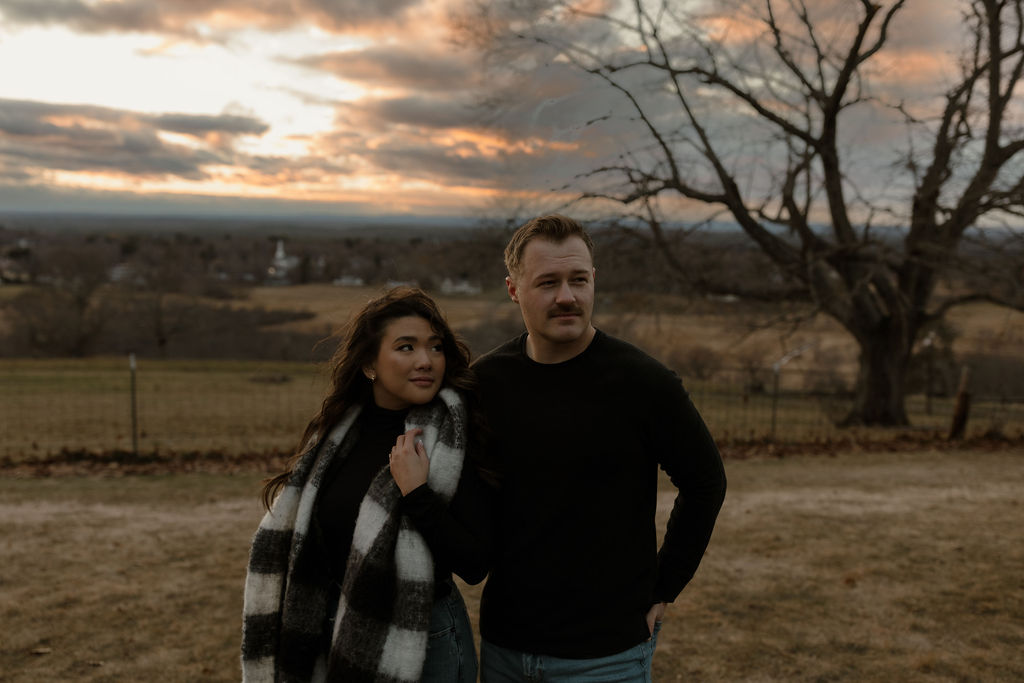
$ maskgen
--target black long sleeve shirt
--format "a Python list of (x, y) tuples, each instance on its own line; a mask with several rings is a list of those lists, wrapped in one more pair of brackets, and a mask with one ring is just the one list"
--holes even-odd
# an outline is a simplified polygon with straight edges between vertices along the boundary
[[(570, 658), (601, 657), (626, 650), (649, 637), (645, 615), (654, 602), (672, 602), (696, 571), (710, 538), (726, 490), (725, 472), (718, 449), (677, 376), (638, 348), (599, 332), (585, 351), (564, 363), (542, 364), (532, 361), (525, 352), (526, 334), (499, 347), (476, 361), (483, 410), (493, 435), (488, 446), (502, 476), (497, 515), (496, 562), (484, 590), (481, 607), (482, 636), (497, 645), (521, 651)], [(678, 489), (660, 552), (655, 522), (659, 465)]]

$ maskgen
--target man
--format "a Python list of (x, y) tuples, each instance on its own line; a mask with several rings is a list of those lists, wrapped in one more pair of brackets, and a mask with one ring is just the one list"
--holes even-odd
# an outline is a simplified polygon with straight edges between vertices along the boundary
[[(694, 574), (706, 548), (725, 493), (725, 475), (718, 449), (676, 375), (635, 347), (596, 330), (591, 322), (595, 281), (592, 240), (580, 224), (565, 216), (553, 215), (533, 219), (518, 229), (505, 249), (508, 294), (520, 307), (527, 333), (491, 351), (476, 362), (482, 405), (492, 436), (487, 449), (501, 475), (499, 553), (481, 600), (482, 681), (648, 681), (657, 631), (667, 603), (672, 602)], [(659, 465), (678, 488), (663, 545), (658, 551), (655, 520)]]

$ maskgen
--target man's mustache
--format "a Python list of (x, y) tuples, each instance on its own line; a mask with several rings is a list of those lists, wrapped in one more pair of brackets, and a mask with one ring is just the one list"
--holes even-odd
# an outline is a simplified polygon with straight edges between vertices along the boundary
[(583, 310), (578, 306), (572, 305), (570, 306), (557, 306), (549, 310), (548, 317), (554, 317), (567, 314), (583, 315)]

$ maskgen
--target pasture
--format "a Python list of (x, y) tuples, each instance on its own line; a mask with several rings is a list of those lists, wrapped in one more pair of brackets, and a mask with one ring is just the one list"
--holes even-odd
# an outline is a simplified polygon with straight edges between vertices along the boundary
[[(47, 457), (62, 451), (115, 451), (259, 454), (290, 450), (322, 398), (326, 385), (326, 368), (307, 362), (268, 360), (194, 360), (138, 358), (134, 394), (127, 356), (78, 359), (0, 359), (0, 457), (15, 461)], [(643, 301), (619, 296), (598, 300), (596, 322), (603, 329), (634, 342), (677, 369), (715, 436), (722, 442), (758, 440), (790, 441), (880, 440), (892, 435), (835, 429), (833, 422), (844, 413), (847, 398), (827, 394), (829, 382), (853, 375), (855, 354), (849, 339), (829, 321), (820, 318), (794, 329), (773, 309), (732, 310), (725, 306), (658, 298)], [(311, 313), (309, 318), (277, 324), (278, 328), (326, 336), (344, 323), (352, 310), (379, 292), (375, 289), (309, 285), (289, 287), (257, 287), (231, 305)], [(957, 333), (953, 350), (965, 356), (984, 352), (1005, 360), (998, 375), (1013, 387), (1024, 387), (1024, 315), (977, 304), (957, 311), (950, 320)], [(438, 297), (453, 326), (468, 338), (476, 356), (522, 329), (517, 309), (501, 290), (470, 297)], [(1008, 396), (975, 394), (968, 435), (999, 434), (1014, 438), (1024, 433), (1024, 400), (1011, 388)], [(913, 434), (930, 438), (948, 431), (953, 401), (951, 395), (928, 397), (912, 394), (907, 403)], [(710, 349), (722, 367), (699, 378), (692, 373), (712, 369), (685, 362), (686, 352), (700, 346)], [(779, 392), (775, 394), (770, 363), (787, 351), (806, 345), (808, 350), (785, 365), (777, 376)], [(758, 392), (748, 388), (754, 375), (762, 385)]]
[[(245, 457), (290, 451), (325, 393), (327, 382), (324, 369), (308, 363), (255, 361), (194, 361), (143, 359), (137, 362), (134, 392), (127, 358), (97, 358), (45, 360), (0, 358), (0, 459), (8, 462), (39, 461), (65, 453), (135, 453), (143, 455), (183, 453)], [(724, 445), (754, 441), (789, 443), (850, 441), (877, 442), (902, 437), (928, 441), (945, 435), (953, 408), (952, 397), (932, 398), (928, 403), (918, 394), (907, 401), (914, 428), (901, 430), (838, 429), (833, 423), (845, 406), (843, 399), (798, 391), (750, 393), (744, 390), (742, 377), (709, 380), (683, 380), (717, 441)], [(1024, 433), (1024, 404), (976, 397), (967, 436), (976, 437), (989, 433), (1017, 439)]]
[[(730, 489), (708, 552), (694, 580), (670, 609), (654, 659), (655, 681), (1018, 681), (1024, 676), (1024, 586), (1020, 579), (1024, 548), (1020, 491), (1024, 488), (1024, 455), (1019, 449), (820, 453), (793, 457), (726, 460)], [(58, 681), (234, 681), (239, 679), (238, 652), (242, 590), (248, 543), (262, 513), (256, 498), (262, 471), (149, 474), (36, 477), (16, 468), (0, 478), (0, 543), (4, 557), (0, 595), (4, 637), (0, 643), (0, 679), (25, 683)], [(663, 525), (674, 494), (663, 480), (658, 521)], [(463, 586), (475, 622), (480, 588)]]

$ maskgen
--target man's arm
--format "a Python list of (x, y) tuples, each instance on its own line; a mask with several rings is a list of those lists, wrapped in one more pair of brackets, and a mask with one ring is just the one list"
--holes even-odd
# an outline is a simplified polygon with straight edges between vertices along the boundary
[(720, 453), (702, 418), (677, 378), (669, 401), (671, 417), (665, 416), (659, 427), (654, 427), (656, 453), (660, 454), (659, 463), (669, 476), (678, 491), (668, 523), (663, 544), (658, 554), (658, 577), (653, 599), (662, 602), (672, 602), (694, 575), (710, 540), (726, 492), (726, 477)]

